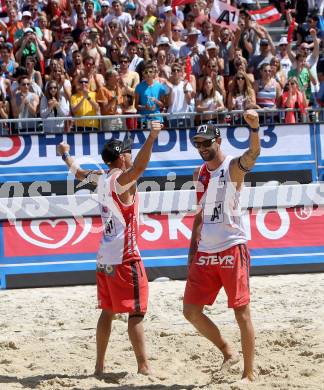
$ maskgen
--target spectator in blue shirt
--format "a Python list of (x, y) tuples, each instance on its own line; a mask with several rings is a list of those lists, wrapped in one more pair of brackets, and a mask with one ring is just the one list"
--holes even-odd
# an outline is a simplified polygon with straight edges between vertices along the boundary
[[(143, 75), (144, 80), (136, 86), (135, 91), (135, 106), (139, 114), (143, 115), (156, 114), (160, 113), (164, 107), (164, 97), (168, 92), (167, 87), (154, 79), (155, 77), (155, 72), (153, 68), (153, 64), (150, 62), (144, 66)], [(162, 117), (157, 115), (158, 116), (147, 117), (140, 120), (141, 128), (145, 128), (148, 120), (156, 120), (163, 121)]]

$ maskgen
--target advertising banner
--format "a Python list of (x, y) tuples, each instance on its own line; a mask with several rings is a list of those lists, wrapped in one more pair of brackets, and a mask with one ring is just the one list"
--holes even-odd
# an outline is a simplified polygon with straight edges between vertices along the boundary
[[(59, 181), (66, 180), (68, 176), (67, 168), (61, 159), (56, 153), (56, 145), (64, 140), (71, 145), (71, 155), (76, 157), (79, 163), (86, 168), (93, 168), (104, 167), (100, 154), (105, 141), (113, 137), (121, 139), (129, 136), (134, 140), (133, 147), (134, 157), (148, 136), (148, 131), (133, 131), (129, 133), (119, 132), (72, 134), (49, 134), (6, 137), (0, 137), (0, 183), (8, 182)], [(270, 125), (261, 127), (260, 132), (262, 151), (252, 172), (272, 172), (296, 170), (311, 170), (314, 181), (316, 168), (315, 159), (314, 133), (313, 125), (277, 126)], [(145, 177), (164, 177), (169, 173), (173, 172), (177, 175), (192, 175), (194, 168), (202, 163), (199, 154), (192, 144), (191, 139), (196, 130), (174, 130), (162, 131), (154, 146), (150, 163), (144, 174)], [(239, 156), (248, 148), (249, 130), (245, 127), (227, 127), (221, 129), (222, 143), (222, 148), (225, 153), (234, 156)]]
[[(101, 227), (101, 221), (99, 217), (87, 217), (76, 220), (72, 218), (45, 219), (4, 222), (0, 225), (0, 288), (6, 288), (6, 276), (11, 275), (21, 275), (22, 279), (24, 274), (81, 271), (95, 271), (96, 255), (102, 234)], [(322, 234), (324, 227), (324, 208), (311, 207), (281, 208), (274, 210), (248, 210), (244, 216), (244, 221), (248, 237), (253, 269), (264, 266), (268, 266), (274, 269), (279, 266), (286, 265), (293, 266), (302, 265), (305, 273), (310, 264), (324, 264), (324, 242)], [(193, 219), (193, 214), (189, 213), (163, 215), (159, 214), (142, 215), (139, 236), (139, 245), (145, 265), (149, 269), (158, 269), (157, 276), (164, 276), (163, 267), (173, 267), (176, 273), (177, 267), (184, 267), (187, 262), (187, 255), (191, 234)], [(181, 277), (185, 276), (184, 270)]]

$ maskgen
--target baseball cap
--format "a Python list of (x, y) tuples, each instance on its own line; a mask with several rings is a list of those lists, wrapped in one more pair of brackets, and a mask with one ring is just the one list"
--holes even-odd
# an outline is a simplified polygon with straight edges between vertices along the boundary
[(205, 43), (205, 46), (206, 50), (212, 49), (216, 49), (217, 47), (214, 41), (209, 41)]
[(288, 43), (287, 36), (281, 36), (280, 40), (278, 44), (279, 46), (282, 45), (287, 45)]
[(162, 13), (166, 13), (167, 12), (172, 11), (172, 7), (168, 5), (169, 6), (164, 6), (162, 9)]
[(199, 35), (200, 33), (200, 31), (198, 29), (194, 28), (186, 34), (189, 36), (192, 35)]
[(165, 45), (169, 45), (170, 47), (170, 42), (168, 37), (164, 36), (161, 36), (158, 40), (156, 44), (156, 46)]
[(128, 10), (136, 10), (136, 5), (134, 3), (128, 2), (125, 4), (125, 9)]
[(198, 138), (211, 139), (220, 137), (220, 129), (214, 124), (206, 124), (198, 126), (196, 133), (193, 138), (194, 139)]
[(25, 34), (30, 33), (34, 33), (34, 30), (31, 28), (29, 27), (23, 30), (24, 35)]
[(269, 40), (267, 38), (263, 38), (261, 39), (260, 40), (260, 46), (270, 45), (269, 44)]
[(22, 13), (22, 17), (28, 16), (26, 17), (32, 17), (31, 12), (29, 11), (25, 11)]
[(102, 1), (101, 4), (101, 6), (105, 7), (109, 7), (110, 6), (108, 1)]
[(116, 161), (121, 154), (131, 150), (132, 145), (133, 141), (131, 138), (127, 138), (123, 141), (116, 139), (112, 139), (106, 142), (103, 149), (101, 153), (102, 158), (106, 163), (110, 163)]

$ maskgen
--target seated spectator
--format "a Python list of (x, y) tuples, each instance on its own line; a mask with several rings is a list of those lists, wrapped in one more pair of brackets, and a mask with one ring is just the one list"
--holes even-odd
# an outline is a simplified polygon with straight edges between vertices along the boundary
[(254, 84), (254, 88), (256, 93), (256, 104), (261, 108), (272, 108), (272, 109), (276, 108), (276, 104), (281, 94), (281, 90), (280, 86), (277, 82), (272, 75), (272, 70), (270, 64), (264, 63), (260, 68), (261, 80), (256, 80)]
[(117, 71), (111, 69), (106, 73), (105, 77), (106, 85), (101, 87), (98, 91), (97, 96), (97, 101), (100, 106), (101, 115), (115, 115), (115, 118), (109, 118), (101, 120), (101, 130), (106, 131), (116, 130), (120, 130), (123, 128), (123, 124), (122, 120), (119, 116), (123, 113), (124, 97), (124, 90), (120, 86), (118, 82), (119, 76)]
[[(136, 86), (135, 91), (135, 106), (138, 113), (145, 116), (149, 114), (159, 114), (164, 107), (163, 97), (167, 94), (167, 90), (166, 86), (154, 80), (155, 74), (154, 68), (152, 63), (147, 63), (144, 67), (143, 76), (144, 80)], [(156, 115), (149, 118), (145, 117), (140, 119), (140, 124), (141, 128), (146, 128), (148, 120), (158, 120), (162, 121), (162, 116)]]
[[(71, 98), (71, 111), (74, 116), (78, 117), (93, 116), (100, 115), (100, 108), (96, 100), (96, 93), (90, 91), (89, 86), (89, 80), (84, 76), (80, 76), (80, 77), (76, 86), (77, 90), (77, 93), (73, 94)], [(91, 131), (99, 129), (99, 119), (80, 119), (75, 121), (75, 130), (83, 132), (84, 131)]]
[(210, 121), (217, 122), (218, 118), (217, 111), (221, 111), (224, 110), (223, 98), (221, 94), (217, 91), (215, 87), (212, 79), (210, 76), (206, 76), (202, 83), (202, 87), (201, 92), (196, 100), (196, 112), (203, 113), (209, 111), (213, 111), (216, 113), (212, 113), (198, 116), (199, 123), (206, 123)]
[(172, 64), (172, 75), (170, 79), (172, 85), (171, 86), (168, 101), (169, 124), (169, 128), (189, 128), (191, 124), (190, 116), (184, 116), (172, 115), (172, 114), (188, 112), (190, 111), (190, 107), (191, 101), (193, 97), (193, 88), (188, 80), (183, 80), (183, 73), (182, 68), (180, 64)]
[(272, 72), (272, 76), (279, 84), (282, 90), (286, 83), (286, 76), (284, 72), (282, 71), (281, 66), (280, 59), (277, 57), (273, 57), (270, 62), (270, 64)]
[(248, 109), (257, 108), (256, 101), (255, 92), (253, 88), (253, 85), (250, 80), (247, 74), (239, 70), (231, 83), (228, 97), (228, 101), (227, 106), (229, 110), (244, 110)]
[(30, 92), (31, 82), (27, 76), (21, 76), (18, 82), (18, 89), (14, 95), (13, 99), (16, 101), (13, 107), (16, 107), (17, 112), (15, 112), (15, 116), (21, 120), (18, 125), (18, 129), (20, 133), (25, 132), (35, 132), (39, 129), (38, 125), (36, 121), (23, 121), (23, 119), (33, 118), (37, 117), (38, 108), (39, 104), (39, 98), (34, 92)]
[(297, 112), (285, 112), (285, 123), (290, 124), (298, 122), (298, 117), (300, 121), (305, 120), (306, 111), (304, 107), (307, 107), (307, 102), (306, 97), (304, 92), (299, 91), (298, 86), (298, 82), (296, 78), (292, 76), (288, 81), (283, 93), (281, 101), (281, 107), (284, 108), (297, 109)]
[(70, 112), (70, 106), (69, 102), (64, 95), (60, 95), (59, 91), (59, 87), (56, 81), (53, 80), (48, 82), (45, 90), (45, 94), (42, 96), (40, 104), (40, 116), (44, 119), (43, 124), (43, 129), (45, 133), (49, 133), (64, 132), (65, 122), (66, 121), (62, 120), (53, 121), (55, 120), (46, 120), (47, 118), (58, 117), (62, 117), (69, 116)]

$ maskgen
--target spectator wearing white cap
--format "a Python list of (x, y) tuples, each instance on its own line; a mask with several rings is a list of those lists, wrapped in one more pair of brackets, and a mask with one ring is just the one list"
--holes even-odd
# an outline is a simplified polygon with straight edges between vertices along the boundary
[(288, 41), (286, 36), (281, 36), (280, 40), (278, 44), (278, 53), (277, 55), (280, 60), (280, 62), (282, 70), (285, 74), (287, 80), (288, 74), (288, 73), (292, 67), (292, 64), (290, 58), (289, 60), (288, 52), (287, 47), (288, 49)]
[[(18, 29), (14, 35), (14, 45), (16, 50), (19, 49), (23, 41), (23, 38), (25, 33), (28, 28), (35, 32), (38, 38), (39, 43), (42, 39), (42, 34), (41, 30), (37, 27), (35, 28), (33, 27), (32, 16), (30, 12), (25, 10), (22, 14), (22, 28)], [(44, 49), (46, 50), (46, 45)]]
[(188, 31), (187, 39), (187, 43), (180, 48), (179, 56), (181, 57), (185, 57), (190, 56), (191, 58), (192, 72), (195, 76), (199, 76), (201, 74), (200, 63), (200, 59), (203, 54), (204, 54), (205, 48), (204, 46), (198, 43), (198, 37), (200, 33), (200, 31), (194, 28), (189, 32)]
[(202, 60), (203, 65), (207, 65), (205, 64), (210, 60), (211, 60), (215, 59), (217, 63), (219, 73), (221, 74), (223, 73), (224, 65), (224, 59), (219, 56), (219, 45), (217, 44), (213, 41), (209, 41), (205, 43), (205, 51), (204, 56)]

